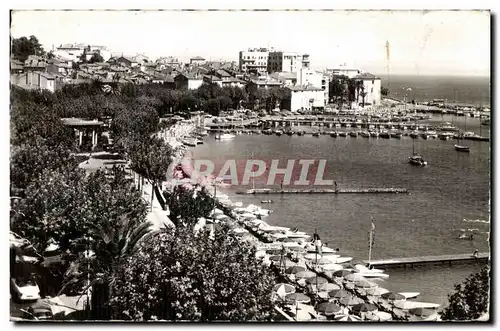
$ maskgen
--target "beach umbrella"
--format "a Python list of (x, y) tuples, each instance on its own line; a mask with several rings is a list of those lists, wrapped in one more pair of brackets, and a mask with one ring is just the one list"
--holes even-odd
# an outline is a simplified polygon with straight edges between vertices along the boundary
[(387, 292), (381, 295), (381, 296), (383, 299), (395, 301), (396, 300), (405, 300), (406, 298), (406, 297), (398, 293), (391, 292)]
[(266, 250), (267, 255), (268, 254), (275, 255), (279, 255), (284, 254), (283, 250), (281, 249), (270, 249)]
[(335, 303), (330, 302), (326, 302), (318, 305), (316, 310), (321, 313), (327, 316), (329, 316), (333, 315), (338, 312), (341, 311), (342, 308), (335, 304)]
[(343, 289), (339, 289), (337, 290), (333, 290), (329, 292), (328, 293), (331, 298), (340, 298), (338, 299), (351, 296), (351, 293)]
[(273, 287), (273, 292), (275, 292), (279, 294), (288, 294), (295, 293), (296, 290), (294, 286), (290, 284), (282, 283), (278, 284)]
[(356, 287), (363, 288), (369, 288), (378, 287), (378, 284), (369, 281), (365, 279), (363, 280), (362, 280), (355, 282), (356, 286)]
[(320, 285), (318, 284), (328, 283), (328, 280), (322, 277), (316, 276), (315, 277), (311, 277), (306, 279), (306, 281), (307, 283), (316, 285), (316, 284)]
[(338, 315), (333, 318), (337, 321), (347, 322), (347, 321), (351, 322), (352, 321), (356, 322), (357, 321), (361, 321), (361, 318), (354, 315)]
[(315, 274), (313, 272), (309, 271), (305, 270), (307, 271), (302, 271), (295, 274), (296, 278), (309, 278), (315, 276)]
[(366, 278), (358, 274), (352, 274), (352, 273), (350, 274), (345, 276), (344, 279), (348, 281), (354, 282), (358, 282), (362, 280), (366, 280)]
[(368, 288), (365, 290), (368, 295), (376, 296), (380, 296), (389, 292), (391, 292), (390, 291), (384, 288), (379, 287), (375, 287), (373, 288)]
[(218, 220), (225, 219), (223, 218), (228, 218), (228, 216), (224, 214), (217, 214), (219, 215), (215, 215), (215, 219)]
[(304, 250), (305, 249), (301, 246), (295, 245), (293, 246), (288, 246), (287, 249), (291, 251), (298, 252), (303, 252)]
[(375, 305), (367, 303), (361, 303), (359, 304), (353, 305), (351, 309), (355, 312), (369, 312), (378, 310), (378, 309)]
[(340, 303), (343, 305), (348, 306), (352, 306), (358, 304), (363, 303), (365, 302), (361, 299), (357, 297), (353, 296), (349, 297), (345, 297), (340, 299)]
[(290, 302), (297, 303), (295, 302), (303, 303), (307, 303), (311, 301), (311, 299), (306, 295), (302, 293), (290, 293), (292, 294), (287, 294), (286, 297), (285, 297), (288, 302)]
[(340, 286), (336, 284), (332, 283), (323, 283), (318, 285), (318, 290), (321, 291), (328, 292), (336, 290), (340, 290)]
[(296, 242), (291, 238), (289, 238), (285, 236), (283, 237), (281, 237), (277, 239), (278, 242), (289, 243)]
[(345, 270), (334, 271), (333, 274), (333, 276), (338, 277), (346, 277), (348, 275), (352, 274), (352, 271), (347, 270), (343, 269)]
[(414, 308), (409, 310), (409, 313), (416, 316), (421, 317), (428, 317), (434, 315), (436, 312), (436, 310), (429, 309), (423, 308)]
[(322, 267), (324, 271), (336, 271), (345, 269), (340, 265), (338, 264), (327, 264)]
[(305, 271), (306, 269), (305, 267), (299, 266), (293, 266), (286, 269), (286, 271), (287, 274), (296, 274), (302, 271)]

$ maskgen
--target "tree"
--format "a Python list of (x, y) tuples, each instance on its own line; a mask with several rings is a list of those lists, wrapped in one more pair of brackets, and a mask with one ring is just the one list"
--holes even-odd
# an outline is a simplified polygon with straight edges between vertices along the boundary
[(104, 62), (104, 58), (98, 53), (94, 53), (92, 57), (89, 59), (88, 63), (100, 63)]
[(389, 89), (385, 87), (381, 87), (381, 95), (384, 96), (388, 96), (389, 94)]
[(215, 230), (215, 238), (211, 239), (208, 231), (201, 231), (196, 234), (188, 227), (178, 227), (174, 230), (167, 230), (150, 237), (143, 243), (137, 253), (130, 257), (118, 271), (113, 286), (113, 297), (111, 301), (113, 319), (142, 321), (147, 320), (165, 320), (214, 321), (218, 320), (233, 321), (271, 321), (275, 315), (270, 295), (274, 284), (274, 278), (270, 270), (255, 257), (256, 249), (249, 244), (241, 242), (224, 226)]
[(455, 285), (455, 292), (448, 295), (449, 305), (443, 311), (441, 317), (444, 320), (474, 320), (478, 318), (489, 310), (490, 286), (490, 278), (489, 267), (485, 266), (480, 272), (470, 275), (463, 283)]
[(365, 105), (365, 98), (367, 95), (368, 94), (364, 91), (363, 90), (360, 94), (360, 95), (362, 98), (362, 107), (366, 106)]
[(23, 62), (27, 59), (29, 55), (35, 55), (44, 56), (45, 52), (42, 46), (36, 37), (32, 35), (29, 38), (25, 37), (16, 38), (12, 39), (11, 53), (13, 57)]
[(209, 218), (214, 206), (214, 201), (204, 187), (194, 187), (177, 185), (170, 192), (166, 191), (163, 194), (170, 210), (170, 219), (176, 226), (180, 226), (183, 223), (188, 226), (193, 227), (198, 221), (200, 217)]

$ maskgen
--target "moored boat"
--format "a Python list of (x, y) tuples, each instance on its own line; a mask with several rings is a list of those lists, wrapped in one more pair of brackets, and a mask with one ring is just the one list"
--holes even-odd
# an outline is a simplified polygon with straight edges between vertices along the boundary
[(225, 134), (221, 134), (215, 137), (216, 140), (231, 140), (235, 138), (235, 135), (234, 134), (226, 133)]
[(361, 136), (366, 138), (370, 137), (370, 133), (369, 133), (366, 131), (361, 131), (360, 134)]
[(409, 163), (415, 165), (421, 166), (425, 166), (427, 165), (427, 161), (424, 160), (422, 156), (418, 155), (414, 155), (409, 157)]
[(345, 132), (338, 132), (338, 136), (341, 137), (347, 137), (347, 133)]
[(379, 134), (380, 139), (381, 138), (388, 139), (390, 138), (390, 135), (388, 131), (384, 130), (385, 131), (381, 131)]
[(336, 131), (332, 131), (331, 133), (330, 131), (330, 136), (336, 138), (338, 135)]
[(352, 137), (358, 137), (358, 133), (356, 131), (352, 131), (348, 134)]

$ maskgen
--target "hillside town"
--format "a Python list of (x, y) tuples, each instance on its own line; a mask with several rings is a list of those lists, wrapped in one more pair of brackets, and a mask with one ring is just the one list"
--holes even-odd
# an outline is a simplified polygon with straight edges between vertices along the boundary
[(343, 65), (333, 69), (318, 70), (312, 69), (310, 55), (264, 48), (253, 48), (239, 51), (239, 62), (211, 61), (199, 56), (194, 56), (184, 63), (171, 56), (158, 58), (154, 60), (143, 54), (129, 55), (110, 51), (104, 46), (81, 44), (62, 44), (43, 56), (30, 54), (24, 62), (14, 59), (10, 62), (11, 84), (27, 89), (42, 89), (54, 92), (66, 85), (76, 85), (96, 81), (111, 87), (126, 83), (139, 84), (155, 83), (163, 85), (168, 88), (182, 90), (194, 90), (200, 87), (203, 83), (216, 84), (220, 87), (256, 88), (260, 89), (283, 88), (287, 90), (289, 96), (276, 107), (294, 112), (305, 111), (322, 110), (334, 101), (329, 86), (332, 78), (343, 76), (358, 82), (350, 108), (381, 105), (381, 79), (370, 73)]

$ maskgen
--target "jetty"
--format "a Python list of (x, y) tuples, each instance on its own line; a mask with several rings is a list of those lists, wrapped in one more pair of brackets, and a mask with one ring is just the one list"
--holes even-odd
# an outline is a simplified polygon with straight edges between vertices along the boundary
[(485, 252), (477, 254), (477, 257), (472, 254), (443, 255), (437, 256), (428, 256), (404, 258), (399, 258), (380, 260), (373, 260), (369, 263), (366, 259), (364, 262), (367, 266), (369, 264), (375, 268), (412, 268), (420, 266), (445, 265), (467, 264), (478, 263), (488, 263), (491, 254)]
[(235, 194), (247, 195), (268, 194), (275, 194), (273, 195), (282, 194), (400, 194), (408, 194), (409, 190), (406, 188), (361, 188), (357, 189), (282, 189), (252, 189), (245, 191), (239, 191)]

